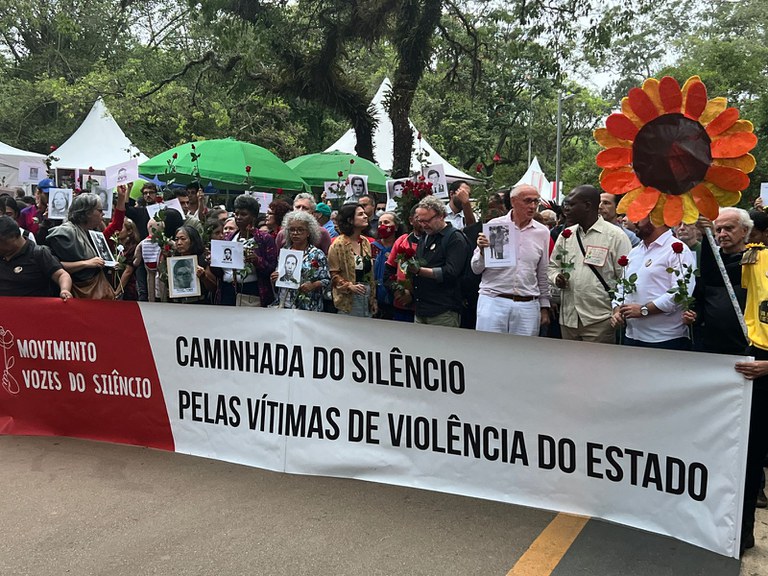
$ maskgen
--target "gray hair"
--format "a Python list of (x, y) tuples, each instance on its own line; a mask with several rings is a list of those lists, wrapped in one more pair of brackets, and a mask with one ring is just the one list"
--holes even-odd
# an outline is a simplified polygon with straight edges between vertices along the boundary
[(738, 217), (739, 224), (745, 229), (747, 237), (751, 233), (754, 223), (747, 211), (743, 209), (734, 207), (726, 207), (720, 209), (718, 217), (725, 215), (734, 215)]
[(534, 191), (539, 196), (539, 191), (531, 185), (527, 184), (521, 184), (516, 186), (510, 191), (509, 195), (510, 199), (516, 197), (521, 193), (525, 191)]
[(446, 211), (445, 204), (441, 200), (436, 197), (432, 195), (428, 195), (421, 200), (416, 207), (422, 209), (433, 210), (436, 214), (440, 216), (445, 217), (447, 213)]
[(321, 238), (321, 232), (320, 227), (316, 219), (310, 213), (298, 210), (292, 211), (286, 214), (283, 221), (283, 227), (285, 231), (285, 246), (291, 249), (291, 236), (288, 232), (289, 226), (293, 223), (305, 224), (309, 232), (309, 241), (313, 246), (317, 246)]
[(73, 199), (68, 212), (68, 220), (77, 225), (81, 225), (87, 222), (89, 213), (100, 205), (100, 200), (97, 195), (90, 193), (81, 193)]
[(316, 208), (316, 201), (313, 195), (308, 193), (299, 193), (294, 197), (293, 202), (295, 205), (296, 200), (301, 200), (306, 199), (310, 201), (311, 205), (310, 211), (314, 211)]

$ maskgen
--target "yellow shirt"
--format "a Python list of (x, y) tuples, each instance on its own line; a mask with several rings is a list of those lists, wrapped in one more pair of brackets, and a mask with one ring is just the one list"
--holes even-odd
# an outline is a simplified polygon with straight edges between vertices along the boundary
[(742, 264), (742, 287), (748, 290), (744, 315), (751, 344), (764, 350), (768, 350), (768, 250), (757, 250), (757, 261), (753, 264)]

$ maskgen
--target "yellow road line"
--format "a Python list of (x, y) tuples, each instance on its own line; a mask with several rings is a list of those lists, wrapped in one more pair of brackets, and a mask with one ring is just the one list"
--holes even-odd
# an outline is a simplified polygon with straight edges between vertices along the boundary
[(541, 533), (507, 574), (507, 576), (548, 576), (558, 564), (590, 518), (559, 513)]

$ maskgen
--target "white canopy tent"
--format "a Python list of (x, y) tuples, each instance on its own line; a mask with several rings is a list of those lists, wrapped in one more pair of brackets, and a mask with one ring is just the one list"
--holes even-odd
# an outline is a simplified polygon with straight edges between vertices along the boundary
[(59, 159), (52, 163), (52, 167), (60, 170), (65, 169), (87, 170), (90, 166), (96, 171), (102, 171), (106, 168), (129, 160), (135, 156), (140, 164), (148, 159), (138, 148), (134, 146), (114, 119), (100, 96), (81, 125), (53, 154)]
[[(384, 103), (386, 95), (391, 89), (391, 81), (385, 77), (371, 103), (377, 124), (373, 136), (373, 146), (375, 163), (387, 173), (391, 173), (393, 162), (393, 127)], [(431, 147), (422, 135), (421, 148), (429, 153), (427, 160), (428, 164), (443, 164), (446, 176), (449, 181), (460, 179), (473, 181), (477, 180), (452, 165)], [(354, 129), (350, 129), (339, 139), (325, 150), (326, 152), (335, 151), (356, 154), (356, 137)], [(421, 164), (417, 158), (418, 148), (415, 144), (412, 149), (411, 160), (411, 173), (421, 173)], [(409, 118), (410, 126), (415, 136), (419, 132)]]
[(539, 164), (537, 157), (534, 157), (527, 171), (515, 185), (528, 184), (532, 186), (538, 190), (541, 197), (545, 200), (555, 200), (559, 202), (560, 200), (557, 196), (555, 188), (555, 184), (548, 181)]
[(43, 165), (46, 157), (45, 155), (16, 148), (2, 142), (0, 142), (0, 186), (7, 188), (13, 187), (21, 185), (19, 178), (19, 166), (21, 162), (25, 162)]

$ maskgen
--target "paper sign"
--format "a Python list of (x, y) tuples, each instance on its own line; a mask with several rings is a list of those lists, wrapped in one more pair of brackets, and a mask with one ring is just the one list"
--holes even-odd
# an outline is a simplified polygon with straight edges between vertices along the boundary
[(104, 261), (106, 267), (115, 267), (117, 263), (110, 249), (103, 233), (95, 230), (88, 230), (89, 234), (97, 253)]
[(22, 162), (19, 163), (19, 182), (22, 184), (38, 184), (43, 179), (47, 177), (47, 170), (45, 164), (41, 162)]
[(211, 240), (211, 266), (220, 268), (224, 268), (240, 270), (245, 268), (244, 255), (244, 244), (237, 241), (229, 241)]
[(274, 286), (281, 288), (298, 289), (300, 285), (302, 264), (304, 255), (303, 251), (282, 248), (279, 253), (278, 272), (278, 279)]
[(768, 182), (762, 182), (760, 188), (760, 197), (763, 201), (763, 205), (764, 207), (768, 207)]
[(489, 223), (483, 225), (483, 233), (489, 241), (489, 246), (484, 249), (485, 268), (495, 268), (512, 267), (516, 266), (516, 244), (517, 246), (516, 229), (508, 222), (504, 223)]
[(134, 158), (125, 162), (105, 168), (106, 180), (106, 188), (111, 190), (120, 185), (125, 185), (138, 179), (139, 178), (138, 167), (138, 160)]

